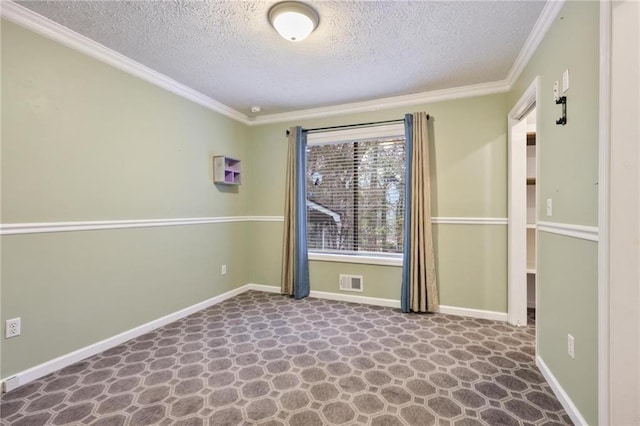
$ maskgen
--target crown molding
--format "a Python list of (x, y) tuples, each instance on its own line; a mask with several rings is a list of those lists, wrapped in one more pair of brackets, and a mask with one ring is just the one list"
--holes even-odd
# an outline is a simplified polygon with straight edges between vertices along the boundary
[(344, 114), (375, 111), (471, 97), (502, 93), (509, 91), (527, 64), (564, 4), (564, 0), (550, 0), (546, 4), (510, 71), (504, 80), (393, 97), (382, 98), (366, 101), (273, 114), (250, 117), (220, 102), (131, 59), (26, 8), (12, 1), (3, 0), (0, 7), (0, 15), (5, 19), (132, 75), (220, 114), (250, 126), (285, 122), (335, 116)]
[(439, 90), (395, 97), (381, 98), (368, 101), (295, 111), (287, 113), (265, 115), (249, 118), (249, 125), (256, 125), (278, 123), (309, 119), (320, 118), (353, 113), (365, 112), (430, 103), (449, 100), (507, 92), (511, 90), (517, 79), (518, 79), (561, 10), (565, 0), (548, 0), (545, 5), (533, 28), (505, 79), (499, 81)]
[(505, 80), (479, 84), (400, 96), (383, 98), (366, 101), (296, 111), (285, 113), (264, 115), (251, 118), (249, 124), (256, 125), (278, 123), (326, 117), (354, 113), (367, 112), (422, 104), (471, 97), (507, 92), (509, 88)]
[(2, 1), (0, 12), (1, 16), (9, 21), (100, 61), (182, 97), (220, 114), (246, 124), (250, 124), (247, 116), (199, 92), (131, 59), (64, 26), (38, 14), (12, 1)]
[(558, 15), (564, 4), (565, 0), (548, 0), (545, 5), (533, 28), (516, 59), (505, 80), (510, 91), (521, 74), (540, 44), (549, 29)]

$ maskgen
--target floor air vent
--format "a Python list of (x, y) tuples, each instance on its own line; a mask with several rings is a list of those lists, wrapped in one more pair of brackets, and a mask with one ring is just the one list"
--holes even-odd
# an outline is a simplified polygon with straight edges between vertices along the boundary
[(363, 292), (363, 277), (361, 276), (340, 274), (339, 280), (340, 290), (346, 291)]

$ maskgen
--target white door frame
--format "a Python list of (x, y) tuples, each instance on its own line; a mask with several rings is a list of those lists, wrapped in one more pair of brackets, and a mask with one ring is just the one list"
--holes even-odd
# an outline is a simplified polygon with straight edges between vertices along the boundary
[(527, 322), (527, 262), (526, 219), (527, 215), (526, 190), (526, 122), (522, 119), (534, 106), (538, 106), (539, 83), (539, 77), (536, 77), (510, 111), (507, 118), (508, 122), (508, 313), (508, 320), (509, 324), (525, 326)]
[(603, 425), (638, 424), (640, 419), (640, 314), (638, 309), (640, 294), (638, 286), (640, 271), (640, 260), (638, 212), (640, 208), (640, 152), (638, 145), (640, 134), (637, 118), (640, 112), (639, 91), (640, 85), (638, 24), (640, 20), (640, 6), (636, 0), (612, 1), (600, 1), (600, 27), (599, 194), (598, 324), (599, 402), (599, 423)]
[(608, 425), (610, 421), (610, 403), (609, 324), (609, 220), (610, 132), (611, 108), (611, 45), (612, 23), (612, 5), (610, 1), (600, 1), (600, 32), (599, 36), (600, 46), (599, 79), (599, 162), (598, 185), (598, 228), (599, 233), (598, 250), (598, 418), (599, 425)]

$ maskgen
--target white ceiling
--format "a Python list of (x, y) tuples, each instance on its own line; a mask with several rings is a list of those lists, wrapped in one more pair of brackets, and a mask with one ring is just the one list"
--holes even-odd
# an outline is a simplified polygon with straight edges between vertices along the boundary
[(544, 1), (308, 1), (320, 14), (320, 25), (304, 42), (292, 43), (281, 38), (269, 24), (266, 12), (276, 1), (213, 1), (19, 1), (21, 5), (175, 80), (250, 117), (250, 106), (259, 105), (263, 110), (257, 115), (281, 113), (505, 80), (545, 5)]

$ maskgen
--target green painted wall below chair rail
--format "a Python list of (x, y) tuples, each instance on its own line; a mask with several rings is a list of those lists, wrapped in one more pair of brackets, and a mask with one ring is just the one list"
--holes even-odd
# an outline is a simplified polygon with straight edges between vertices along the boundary
[[(2, 318), (22, 317), (22, 336), (2, 342), (3, 378), (162, 317), (235, 288), (249, 281), (244, 252), (246, 226), (242, 223), (89, 231), (2, 236)], [(219, 263), (227, 264), (228, 274), (221, 276)]]

